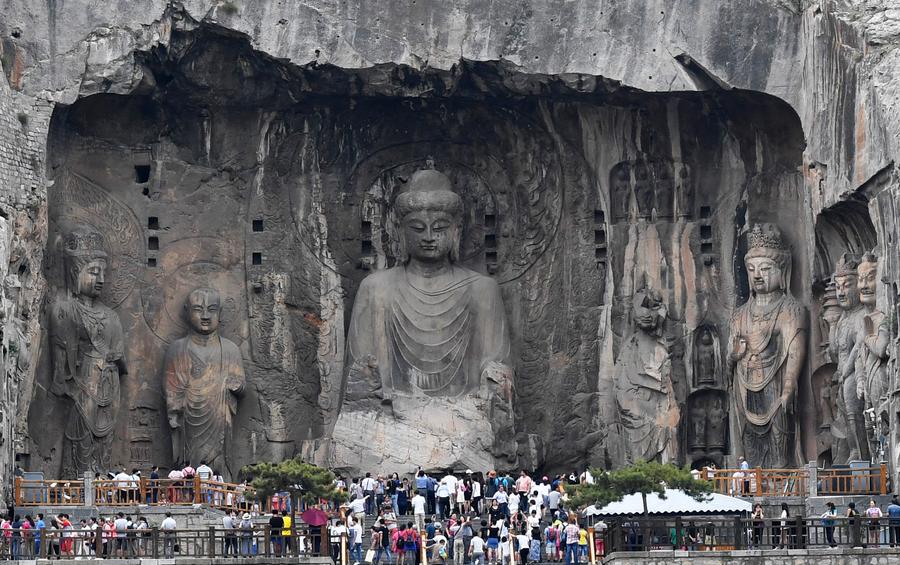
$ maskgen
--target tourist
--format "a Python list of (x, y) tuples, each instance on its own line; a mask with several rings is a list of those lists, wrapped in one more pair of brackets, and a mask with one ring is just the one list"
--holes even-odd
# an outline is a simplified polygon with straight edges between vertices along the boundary
[(467, 515), (468, 511), (467, 490), (465, 480), (465, 479), (457, 481), (456, 487), (456, 508), (458, 513)]
[(521, 565), (525, 565), (528, 563), (528, 559), (530, 552), (530, 537), (523, 528), (515, 537), (516, 551), (518, 555), (518, 561)]
[(576, 565), (579, 563), (578, 554), (578, 550), (579, 534), (580, 530), (578, 526), (576, 517), (571, 515), (564, 530), (564, 535), (566, 547), (565, 554), (565, 561), (566, 565)]
[(48, 559), (53, 559), (55, 555), (56, 559), (61, 559), (60, 544), (60, 529), (59, 524), (56, 518), (51, 517), (45, 531), (45, 538), (44, 543), (47, 544), (47, 555)]
[(451, 514), (450, 493), (447, 483), (442, 480), (437, 484), (436, 491), (436, 499), (437, 513), (442, 519), (446, 519)]
[(177, 542), (176, 535), (177, 524), (175, 520), (172, 516), (171, 512), (165, 512), (165, 518), (159, 526), (163, 533), (164, 558), (169, 559), (173, 559)]
[(167, 489), (167, 503), (178, 503), (180, 499), (180, 494), (183, 484), (184, 475), (182, 469), (172, 469), (168, 475), (169, 485)]
[(371, 475), (371, 473), (367, 472), (361, 482), (361, 487), (364, 497), (366, 497), (365, 512), (366, 515), (374, 515), (376, 507), (375, 493), (377, 482)]
[(579, 537), (578, 541), (579, 549), (579, 559), (586, 563), (587, 563), (588, 559), (588, 533), (585, 527), (581, 526), (579, 529)]
[(861, 548), (862, 546), (860, 535), (859, 513), (856, 509), (855, 502), (849, 502), (846, 515), (848, 519), (848, 525), (850, 536), (851, 547), (856, 548)]
[(104, 521), (101, 517), (102, 525), (101, 524), (102, 534), (101, 532), (102, 539), (102, 555), (106, 558), (112, 557), (115, 547), (115, 537), (116, 539), (114, 521), (111, 517), (107, 517)]
[[(353, 565), (359, 565), (363, 561), (362, 548), (362, 535), (363, 531), (360, 521), (351, 519), (349, 522), (348, 532), (349, 548), (349, 558), (353, 561)], [(371, 491), (374, 497), (374, 485)]]
[(391, 544), (392, 552), (397, 556), (397, 565), (403, 565), (405, 554), (405, 543), (407, 534), (405, 524), (399, 523), (396, 529), (391, 534)]
[(42, 536), (43, 531), (46, 527), (44, 519), (44, 515), (41, 513), (37, 513), (37, 520), (35, 521), (34, 538), (34, 554), (36, 558), (40, 556)]
[(510, 514), (509, 505), (509, 498), (503, 486), (499, 485), (492, 499), (497, 503), (500, 512), (505, 519), (509, 519)]
[(874, 499), (870, 499), (868, 506), (865, 512), (866, 517), (868, 520), (868, 543), (873, 547), (878, 547), (880, 534), (880, 519), (882, 516), (882, 512)]
[(458, 479), (453, 475), (452, 470), (448, 469), (446, 475), (439, 481), (446, 486), (446, 493), (448, 508), (447, 512), (451, 514), (454, 501), (454, 497), (456, 496)]
[(424, 489), (417, 489), (416, 494), (412, 499), (411, 503), (413, 510), (414, 517), (416, 528), (421, 531), (425, 528), (426, 502), (425, 496), (423, 495)]
[(253, 524), (250, 513), (245, 512), (242, 516), (239, 524), (241, 539), (241, 556), (252, 556), (253, 534)]
[(115, 548), (116, 556), (121, 557), (125, 557), (127, 548), (127, 536), (128, 522), (123, 512), (119, 512), (114, 522), (116, 535), (115, 542)]
[(889, 539), (890, 547), (895, 547), (896, 544), (900, 543), (900, 503), (895, 495), (887, 508), (887, 514), (889, 518)]
[(400, 515), (404, 515), (408, 514), (410, 509), (409, 502), (412, 497), (411, 493), (412, 489), (408, 479), (404, 477), (401, 481), (400, 487), (398, 490), (397, 505), (398, 503), (398, 512)]
[(837, 547), (834, 539), (835, 519), (837, 512), (835, 505), (833, 502), (826, 503), (827, 509), (821, 516), (823, 526), (825, 530), (826, 541), (830, 547)]
[(283, 527), (282, 532), (283, 548), (284, 556), (287, 557), (291, 555), (292, 548), (294, 547), (293, 540), (293, 531), (292, 520), (290, 514), (290, 510), (282, 513)]
[(226, 558), (231, 554), (237, 556), (238, 552), (237, 552), (235, 531), (236, 527), (234, 514), (230, 511), (226, 511), (222, 519), (224, 533), (223, 548), (223, 553)]
[(485, 511), (482, 504), (483, 500), (483, 487), (479, 479), (473, 475), (470, 480), (471, 506), (472, 504), (473, 511), (480, 515)]
[(759, 548), (762, 542), (765, 524), (765, 518), (762, 505), (760, 503), (756, 503), (751, 514), (752, 526), (752, 533), (751, 540), (752, 548)]
[(464, 538), (463, 530), (466, 524), (464, 517), (461, 522), (457, 524), (453, 524), (449, 529), (450, 529), (453, 541), (451, 555), (454, 565), (463, 565), (466, 555), (466, 548)]
[(64, 555), (70, 557), (74, 556), (74, 539), (75, 535), (74, 531), (74, 527), (69, 519), (68, 515), (63, 513), (58, 516), (58, 521), (61, 528), (61, 550)]
[(470, 541), (468, 554), (471, 565), (485, 565), (485, 541), (477, 532)]
[(751, 491), (750, 479), (750, 466), (748, 461), (742, 456), (739, 459), (739, 467), (745, 478), (743, 482), (743, 493), (745, 496), (749, 495)]
[(402, 485), (399, 479), (399, 476), (395, 471), (387, 481), (386, 490), (388, 496), (390, 497), (392, 510), (395, 516), (399, 517), (401, 515), (399, 507), (399, 491)]
[(779, 534), (777, 537), (779, 540), (779, 549), (787, 549), (789, 544), (789, 536), (788, 523), (790, 515), (788, 505), (785, 503), (781, 503), (781, 509), (779, 527)]
[(147, 504), (157, 505), (159, 501), (159, 481), (160, 477), (159, 472), (159, 467), (155, 465), (151, 468), (149, 479), (150, 482), (147, 497)]
[(383, 533), (380, 525), (377, 520), (372, 526), (370, 530), (370, 546), (367, 552), (365, 561), (374, 565), (378, 565), (383, 551), (382, 539)]
[(515, 481), (515, 492), (522, 496), (527, 496), (530, 491), (531, 491), (532, 481), (530, 477), (525, 470), (521, 470), (519, 478)]
[(273, 551), (275, 557), (281, 557), (283, 548), (283, 542), (282, 531), (284, 527), (284, 521), (279, 510), (274, 510), (269, 520), (269, 533)]

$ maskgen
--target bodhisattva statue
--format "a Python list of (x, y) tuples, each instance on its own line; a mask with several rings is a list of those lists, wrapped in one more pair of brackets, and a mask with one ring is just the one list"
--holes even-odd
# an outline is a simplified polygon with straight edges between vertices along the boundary
[(887, 419), (882, 416), (882, 406), (889, 392), (889, 376), (886, 365), (888, 360), (888, 347), (890, 343), (890, 334), (887, 317), (877, 307), (878, 258), (874, 254), (868, 253), (863, 256), (858, 268), (859, 284), (859, 294), (864, 310), (857, 337), (856, 375), (857, 396), (864, 401), (865, 410), (870, 416), (867, 420), (869, 442), (874, 446), (878, 444), (877, 438), (880, 434), (881, 421)]
[(728, 360), (734, 374), (733, 388), (734, 416), (737, 438), (747, 459), (757, 466), (768, 468), (785, 468), (800, 463), (798, 423), (795, 417), (796, 393), (799, 375), (805, 361), (807, 321), (805, 309), (789, 293), (791, 259), (790, 250), (783, 244), (780, 230), (772, 224), (758, 224), (751, 230), (745, 260), (751, 291), (751, 298), (736, 311), (732, 319), (732, 348)]
[(53, 370), (52, 393), (66, 396), (72, 400), (66, 427), (63, 459), (64, 475), (70, 477), (81, 476), (85, 471), (106, 472), (111, 468), (110, 459), (113, 438), (120, 405), (120, 377), (127, 374), (124, 352), (124, 335), (118, 315), (99, 300), (106, 279), (107, 259), (101, 235), (88, 227), (80, 227), (65, 236), (64, 249), (66, 268), (66, 295), (54, 303), (50, 311), (49, 330)]
[(413, 468), (414, 462), (430, 468), (463, 466), (491, 468), (501, 459), (515, 461), (516, 449), (513, 425), (513, 372), (510, 361), (510, 343), (500, 289), (496, 281), (458, 264), (462, 211), (462, 199), (452, 190), (449, 178), (436, 170), (426, 169), (412, 174), (405, 191), (396, 197), (394, 210), (402, 235), (399, 265), (370, 275), (362, 281), (354, 302), (347, 340), (343, 404), (332, 435), (335, 450), (341, 452), (332, 459), (365, 468)]
[(857, 394), (858, 377), (856, 372), (857, 338), (865, 311), (860, 302), (857, 268), (859, 264), (859, 257), (851, 254), (844, 254), (839, 260), (833, 277), (836, 299), (841, 309), (840, 317), (831, 328), (831, 334), (829, 338), (829, 354), (836, 362), (837, 367), (833, 377), (833, 386), (836, 412), (836, 416), (831, 426), (832, 439), (832, 458), (834, 463), (845, 464), (849, 461), (866, 457), (868, 452), (863, 415), (864, 406)]
[(670, 354), (663, 333), (667, 310), (659, 293), (652, 289), (641, 289), (635, 295), (632, 302), (632, 308), (636, 329), (628, 340), (623, 344), (615, 365), (616, 401), (620, 421), (624, 436), (624, 452), (628, 462), (658, 460), (664, 463), (674, 461), (677, 456), (677, 435), (680, 413), (673, 389)]
[(185, 308), (190, 327), (190, 335), (173, 342), (167, 350), (164, 365), (164, 378), (168, 419), (172, 434), (174, 461), (179, 463), (204, 461), (214, 468), (229, 468), (228, 452), (233, 418), (236, 413), (238, 396), (243, 390), (245, 382), (242, 357), (238, 345), (218, 334), (221, 303), (219, 292), (210, 288), (197, 288), (188, 295)]

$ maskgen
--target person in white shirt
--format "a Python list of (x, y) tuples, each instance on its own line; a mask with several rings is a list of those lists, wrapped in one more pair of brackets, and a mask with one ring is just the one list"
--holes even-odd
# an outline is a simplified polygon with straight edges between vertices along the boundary
[(352, 520), (348, 529), (349, 547), (350, 545), (349, 558), (354, 561), (354, 565), (358, 565), (363, 561), (362, 548), (362, 527), (359, 521)]
[(471, 540), (469, 546), (469, 554), (471, 558), (471, 565), (485, 565), (484, 553), (485, 549), (485, 542), (477, 532)]
[(164, 558), (169, 559), (174, 559), (174, 547), (176, 543), (176, 536), (175, 531), (177, 527), (176, 520), (172, 517), (171, 512), (166, 512), (165, 518), (161, 524), (160, 528), (163, 532), (164, 540)]
[(450, 492), (446, 483), (442, 481), (439, 482), (435, 493), (436, 497), (437, 514), (442, 518), (445, 519), (449, 517), (451, 504), (450, 501)]
[(375, 490), (378, 482), (367, 472), (362, 480), (360, 485), (364, 496), (368, 497), (365, 507), (365, 512), (370, 515), (374, 514), (375, 508)]
[(425, 526), (426, 502), (427, 504), (426, 498), (417, 492), (417, 494), (412, 498), (411, 503), (413, 510), (416, 527), (420, 532), (424, 530)]
[(128, 492), (132, 479), (132, 475), (126, 472), (123, 468), (114, 478), (117, 489), (117, 498), (120, 503), (128, 501)]
[(368, 500), (366, 496), (362, 498), (354, 499), (345, 505), (349, 510), (354, 518), (358, 521), (364, 520), (365, 516), (366, 500)]

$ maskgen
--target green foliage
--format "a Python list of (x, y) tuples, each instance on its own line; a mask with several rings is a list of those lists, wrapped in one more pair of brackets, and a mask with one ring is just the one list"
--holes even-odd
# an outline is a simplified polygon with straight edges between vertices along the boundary
[(312, 503), (321, 498), (335, 498), (338, 494), (334, 487), (335, 477), (331, 471), (296, 459), (291, 459), (276, 463), (265, 462), (245, 467), (242, 472), (252, 478), (251, 484), (260, 500), (264, 500), (278, 492), (285, 491), (291, 493), (292, 498), (300, 498)]
[(595, 480), (594, 485), (567, 485), (570, 505), (580, 509), (593, 504), (600, 507), (619, 500), (628, 495), (638, 493), (643, 494), (646, 513), (646, 495), (652, 493), (664, 498), (666, 488), (679, 489), (701, 502), (712, 489), (712, 482), (694, 479), (687, 467), (681, 468), (671, 464), (640, 461), (634, 465), (613, 471), (594, 469), (590, 471)]

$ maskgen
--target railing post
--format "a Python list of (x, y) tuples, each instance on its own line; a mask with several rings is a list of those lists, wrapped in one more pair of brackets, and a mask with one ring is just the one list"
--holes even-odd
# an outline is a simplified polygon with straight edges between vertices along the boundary
[(148, 504), (147, 497), (147, 480), (142, 475), (139, 479), (139, 492), (140, 500), (139, 504)]
[(265, 556), (268, 557), (270, 556), (270, 528), (267, 524), (264, 528), (264, 546)]
[(756, 481), (755, 496), (759, 497), (762, 496), (762, 469), (758, 467), (755, 469)]
[(193, 478), (193, 484), (194, 500), (193, 500), (195, 504), (199, 504), (201, 502), (201, 498), (200, 487), (201, 483), (199, 475), (195, 474)]
[(882, 463), (880, 466), (880, 494), (883, 496), (887, 494), (887, 471), (886, 464)]
[[(589, 554), (589, 561), (591, 565), (595, 565), (596, 561), (595, 546), (595, 531), (593, 527), (589, 527), (587, 530), (588, 534)], [(424, 560), (421, 562), (425, 563), (428, 562)]]
[[(151, 533), (151, 541), (152, 547), (151, 554), (153, 559), (159, 559), (159, 531), (158, 527), (153, 526)], [(99, 527), (98, 530), (102, 530)], [(101, 545), (97, 547), (102, 547)]]
[(804, 526), (804, 518), (798, 515), (795, 519), (795, 527), (794, 525), (795, 533), (795, 548), (800, 549), (805, 549), (806, 547), (805, 535)]
[(743, 526), (742, 519), (738, 516), (734, 517), (733, 526), (735, 534), (734, 544), (734, 548), (737, 550), (743, 549), (743, 543), (745, 532)]
[(816, 461), (810, 461), (808, 464), (808, 483), (807, 488), (808, 496), (812, 497), (817, 496), (818, 488), (818, 482), (817, 465)]
[(678, 546), (673, 549), (679, 550), (684, 544), (683, 542), (684, 538), (683, 523), (681, 516), (676, 516), (675, 520), (676, 542), (676, 546)]
[(17, 506), (22, 506), (22, 490), (21, 486), (22, 478), (17, 476), (16, 475), (14, 483), (15, 484), (14, 491), (15, 489), (14, 498)]
[(424, 530), (418, 530), (419, 537), (420, 555), (420, 563), (424, 564), (428, 563), (427, 554), (426, 544), (426, 540), (425, 535), (427, 535)]
[(320, 539), (318, 556), (327, 556), (331, 554), (330, 547), (330, 539), (328, 535), (328, 527), (324, 524), (320, 526)]
[(215, 558), (215, 528), (212, 526), (208, 526), (208, 547), (207, 552), (209, 558)]

